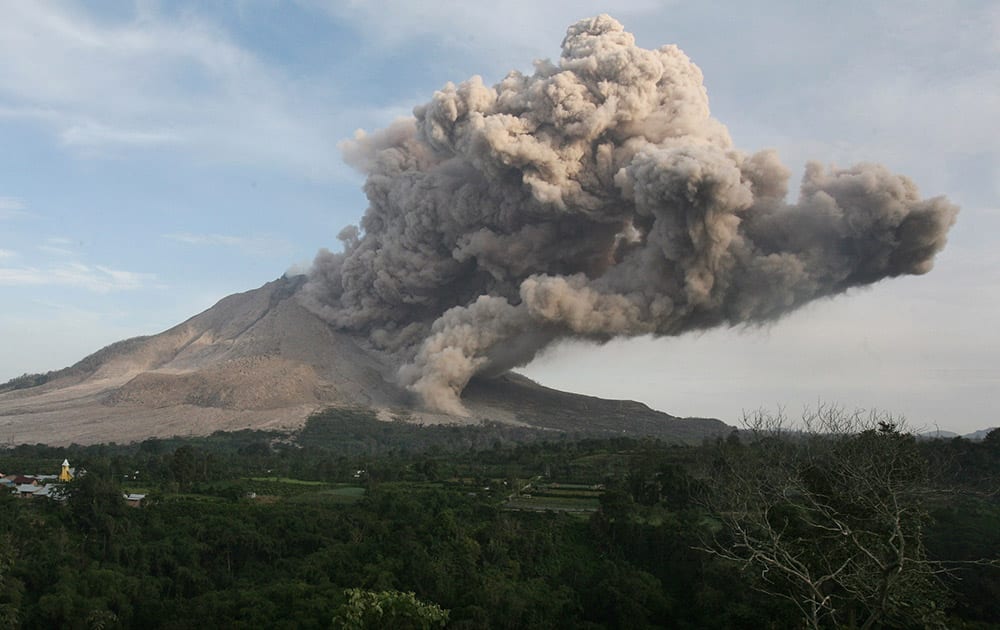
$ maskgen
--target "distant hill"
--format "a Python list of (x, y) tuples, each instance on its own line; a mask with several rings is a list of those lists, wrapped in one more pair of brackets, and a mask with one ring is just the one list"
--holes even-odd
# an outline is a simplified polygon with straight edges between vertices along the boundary
[(394, 366), (360, 339), (334, 329), (301, 306), (295, 297), (303, 278), (283, 277), (254, 290), (228, 296), (207, 310), (158, 335), (137, 337), (112, 344), (66, 368), (41, 375), (26, 375), (0, 386), (0, 444), (128, 442), (156, 436), (203, 435), (219, 430), (300, 428), (309, 414), (326, 407), (371, 408), (381, 420), (402, 419), (419, 423), (475, 423), (491, 421), (565, 431), (654, 436), (689, 441), (726, 432), (732, 428), (718, 420), (674, 417), (633, 401), (614, 401), (551, 390), (514, 373), (471, 383), (462, 396), (471, 417), (448, 416), (419, 409), (414, 396), (394, 383)]
[(999, 427), (992, 427), (990, 428), (982, 429), (969, 434), (965, 434), (963, 437), (970, 440), (979, 441), (984, 439), (990, 432), (999, 428)]
[(998, 427), (992, 427), (961, 435), (955, 432), (938, 430), (925, 432), (918, 435), (920, 438), (929, 439), (950, 439), (958, 437), (974, 441), (980, 441), (985, 439), (986, 435)]
[(949, 439), (957, 437), (960, 437), (960, 434), (951, 431), (939, 430), (935, 430), (933, 431), (929, 431), (918, 434), (918, 438), (931, 439)]

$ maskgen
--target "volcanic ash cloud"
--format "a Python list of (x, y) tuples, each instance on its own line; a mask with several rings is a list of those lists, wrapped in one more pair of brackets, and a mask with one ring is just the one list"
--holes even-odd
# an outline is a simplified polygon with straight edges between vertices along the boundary
[(789, 173), (772, 150), (748, 154), (734, 148), (725, 126), (711, 116), (700, 70), (674, 45), (646, 51), (613, 19), (604, 14), (569, 27), (558, 64), (537, 61), (534, 75), (513, 72), (492, 88), (476, 76), (456, 86), (449, 83), (409, 117), (371, 135), (360, 132), (343, 147), (347, 160), (368, 175), (364, 188), (370, 204), (359, 225), (341, 231), (342, 253), (319, 252), (301, 294), (304, 304), (335, 326), (366, 335), (374, 346), (400, 359), (399, 380), (433, 409), (462, 415), (460, 395), (471, 376), (496, 374), (529, 361), (547, 344), (567, 336), (602, 341), (618, 336), (677, 335), (692, 330), (773, 320), (809, 301), (894, 276), (929, 272), (959, 209), (942, 197), (922, 199), (912, 181), (873, 163), (840, 169), (808, 164), (797, 204), (785, 202)]

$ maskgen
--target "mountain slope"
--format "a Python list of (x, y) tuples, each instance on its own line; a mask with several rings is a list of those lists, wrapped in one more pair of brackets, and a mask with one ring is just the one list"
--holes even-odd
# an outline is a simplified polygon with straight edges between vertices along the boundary
[(472, 417), (462, 418), (420, 411), (413, 396), (393, 382), (394, 367), (356, 338), (335, 330), (301, 306), (295, 296), (302, 278), (281, 278), (254, 290), (228, 296), (209, 309), (158, 335), (129, 339), (111, 345), (62, 370), (50, 373), (43, 385), (0, 392), (0, 443), (90, 443), (106, 441), (128, 442), (154, 436), (200, 434), (244, 428), (296, 429), (311, 412), (329, 406), (374, 408), (381, 419), (404, 418), (422, 423), (498, 421), (568, 431), (641, 434), (677, 439), (697, 439), (729, 429), (718, 420), (678, 419), (631, 401), (612, 401), (551, 390), (515, 374), (471, 383), (462, 398)]

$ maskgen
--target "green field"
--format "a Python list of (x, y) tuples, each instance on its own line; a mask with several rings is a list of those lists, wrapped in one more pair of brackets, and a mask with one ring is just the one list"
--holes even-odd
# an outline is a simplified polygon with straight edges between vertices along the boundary
[(366, 492), (364, 488), (356, 486), (344, 486), (340, 487), (325, 488), (315, 492), (301, 493), (289, 498), (288, 501), (294, 503), (321, 504), (353, 504), (360, 500), (364, 497)]
[(596, 512), (599, 508), (599, 501), (595, 498), (583, 498), (536, 496), (521, 496), (510, 499), (505, 505), (506, 509), (517, 510), (574, 512)]
[(259, 482), (270, 482), (296, 485), (319, 486), (325, 485), (325, 483), (321, 481), (315, 481), (296, 479), (285, 477), (250, 477), (249, 480)]
[(572, 512), (582, 512), (587, 513), (596, 511), (600, 508), (599, 498), (603, 491), (593, 484), (566, 483), (551, 482), (553, 483), (533, 483), (517, 494), (509, 498), (505, 505), (505, 509), (518, 510)]

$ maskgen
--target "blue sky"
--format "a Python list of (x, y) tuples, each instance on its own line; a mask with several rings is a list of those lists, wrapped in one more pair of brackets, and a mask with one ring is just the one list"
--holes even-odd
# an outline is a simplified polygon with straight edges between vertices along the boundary
[(629, 0), (614, 2), (276, 2), (247, 0), (242, 2), (0, 2), (0, 379), (62, 367), (117, 339), (164, 330), (236, 291), (254, 288), (309, 260), (320, 247), (335, 247), (337, 231), (364, 213), (361, 177), (342, 163), (337, 144), (358, 128), (372, 130), (408, 113), (445, 83), (479, 74), (490, 84), (514, 68), (529, 72), (533, 58), (556, 57), (565, 28), (578, 18), (609, 11), (647, 48), (675, 42), (703, 69), (713, 111), (743, 150), (775, 147), (798, 178), (807, 159), (840, 165), (876, 160), (914, 179), (925, 196), (944, 194), (963, 207), (949, 244), (929, 276), (888, 281), (864, 291), (814, 304), (766, 329), (719, 331), (674, 339), (621, 341), (598, 348), (570, 344), (552, 349), (525, 371), (545, 384), (599, 395), (634, 398), (675, 414), (715, 416), (734, 423), (743, 409), (784, 404), (792, 415), (817, 400), (902, 413), (914, 424), (962, 431), (999, 425), (997, 393), (1000, 389), (1000, 257), (992, 242), (1000, 225), (1000, 6), (993, 2), (712, 3)]

